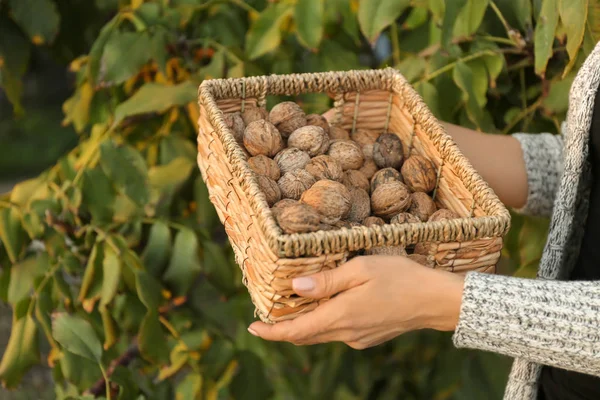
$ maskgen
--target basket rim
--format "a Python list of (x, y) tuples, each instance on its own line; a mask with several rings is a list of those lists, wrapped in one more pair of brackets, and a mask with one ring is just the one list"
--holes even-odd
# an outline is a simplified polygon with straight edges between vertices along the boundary
[[(504, 237), (510, 228), (511, 214), (489, 185), (473, 167), (419, 95), (398, 70), (388, 67), (381, 69), (338, 71), (204, 80), (198, 89), (198, 100), (201, 112), (205, 109), (206, 116), (220, 140), (232, 169), (231, 174), (237, 177), (273, 253), (278, 257), (286, 258), (307, 257), (366, 249), (381, 246), (408, 246), (421, 242), (459, 242), (492, 237)], [(386, 90), (401, 97), (417, 123), (428, 128), (423, 130), (433, 144), (445, 164), (450, 165), (476, 203), (488, 215), (475, 217), (464, 217), (452, 220), (403, 224), (388, 224), (381, 226), (346, 228), (308, 233), (285, 234), (279, 227), (272, 213), (242, 150), (224, 121), (224, 114), (217, 105), (216, 100), (258, 98), (258, 106), (266, 106), (266, 95), (294, 95), (319, 92), (339, 94), (369, 90)], [(211, 146), (198, 140), (198, 145)]]

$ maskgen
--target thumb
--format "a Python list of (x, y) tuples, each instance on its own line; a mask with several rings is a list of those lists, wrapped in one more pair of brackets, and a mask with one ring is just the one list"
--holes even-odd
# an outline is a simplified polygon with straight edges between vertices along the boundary
[(334, 269), (303, 277), (293, 278), (292, 285), (294, 292), (300, 296), (317, 299), (329, 297), (341, 292), (357, 286), (365, 282), (367, 278), (360, 272), (364, 269), (357, 268), (357, 264), (353, 261), (344, 264)]

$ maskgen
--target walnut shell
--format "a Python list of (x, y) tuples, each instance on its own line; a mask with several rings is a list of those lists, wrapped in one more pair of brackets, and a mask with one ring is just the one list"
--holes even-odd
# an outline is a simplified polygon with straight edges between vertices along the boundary
[(242, 120), (242, 115), (238, 112), (224, 114), (224, 121), (226, 125), (231, 131), (236, 141), (241, 144), (243, 141), (244, 132), (246, 125), (243, 119)]
[(373, 192), (380, 184), (397, 181), (399, 182), (403, 182), (401, 174), (396, 170), (392, 168), (385, 168), (376, 172), (371, 179), (370, 185), (371, 187), (371, 192)]
[(291, 101), (287, 101), (275, 105), (271, 110), (269, 114), (269, 120), (280, 132), (283, 137), (286, 138), (294, 131), (299, 128), (306, 125), (307, 123), (306, 115), (299, 105)]
[(343, 176), (341, 182), (345, 185), (350, 189), (352, 187), (356, 187), (360, 188), (364, 190), (368, 193), (370, 192), (370, 184), (369, 180), (365, 177), (363, 173), (357, 170), (346, 170)]
[(264, 120), (259, 120), (249, 124), (244, 131), (243, 143), (245, 147), (252, 156), (261, 155), (265, 155), (271, 157), (275, 156), (277, 153), (283, 149), (283, 141), (280, 134), (273, 124)]
[(315, 181), (314, 177), (306, 171), (302, 169), (296, 169), (286, 173), (279, 179), (278, 184), (283, 197), (298, 200), (307, 189), (314, 185)]
[(430, 217), (437, 209), (436, 205), (430, 196), (423, 192), (416, 192), (411, 194), (411, 205), (408, 210), (409, 213), (417, 217), (421, 221), (427, 221)]
[(329, 135), (331, 140), (336, 140), (340, 139), (345, 140), (350, 140), (350, 136), (348, 132), (344, 129), (338, 126), (330, 126), (330, 128)]
[(296, 169), (303, 169), (310, 160), (310, 156), (306, 152), (294, 147), (290, 147), (282, 150), (275, 156), (274, 160), (280, 168), (282, 174), (289, 172)]
[(405, 161), (401, 169), (402, 175), (407, 186), (412, 190), (416, 192), (424, 192), (428, 193), (435, 189), (437, 178), (437, 173), (434, 165), (431, 161), (424, 157), (416, 155), (413, 155)]
[(372, 193), (371, 198), (371, 206), (373, 215), (388, 219), (401, 212), (407, 210), (410, 205), (410, 191), (404, 184), (398, 181), (393, 181), (378, 185)]
[(381, 135), (381, 132), (373, 130), (362, 129), (358, 129), (351, 134), (351, 139), (357, 143), (362, 146), (373, 145)]
[(327, 120), (324, 116), (317, 114), (309, 114), (306, 116), (307, 124), (308, 125), (321, 127), (328, 136), (330, 132), (330, 126)]
[(435, 250), (434, 245), (435, 247), (434, 243), (428, 242), (419, 242), (421, 243), (417, 243), (414, 247), (413, 253), (421, 255), (428, 256)]
[(285, 198), (276, 203), (271, 207), (271, 211), (276, 218), (278, 214), (280, 214), (283, 209), (292, 205), (296, 204), (300, 204), (298, 200), (297, 200)]
[(265, 195), (268, 205), (271, 206), (278, 202), (281, 198), (281, 192), (279, 187), (277, 183), (272, 179), (266, 176), (262, 175), (257, 175), (257, 181), (260, 188)]
[(338, 182), (330, 180), (319, 180), (309, 189), (303, 193), (300, 200), (304, 203), (313, 206), (323, 217), (321, 222), (332, 223), (338, 221), (347, 215), (350, 210), (350, 193), (344, 185)]
[(365, 157), (365, 161), (363, 165), (359, 170), (360, 172), (364, 174), (366, 178), (370, 180), (375, 174), (378, 170), (377, 166), (373, 160)]
[(448, 209), (440, 209), (435, 212), (429, 217), (428, 221), (432, 222), (446, 220), (456, 219), (460, 218), (460, 216), (454, 212)]
[(249, 158), (248, 161), (249, 165), (252, 170), (259, 175), (264, 175), (276, 181), (280, 178), (280, 169), (276, 162), (270, 158), (263, 155), (260, 155)]
[(365, 250), (365, 255), (371, 255), (392, 256), (402, 256), (406, 257), (407, 255), (405, 248), (401, 246), (383, 246), (379, 247), (374, 247), (370, 249)]
[(338, 161), (341, 165), (343, 170), (356, 169), (360, 169), (364, 163), (364, 156), (359, 145), (350, 140), (333, 140), (330, 145), (327, 154)]
[(247, 125), (255, 121), (263, 119), (268, 121), (269, 114), (267, 110), (263, 108), (257, 107), (245, 107), (244, 112), (240, 114), (246, 126)]
[(383, 168), (391, 167), (398, 169), (401, 167), (404, 160), (404, 152), (401, 140), (394, 134), (387, 133), (380, 136), (373, 145), (373, 159), (378, 167)]
[(327, 155), (320, 155), (313, 158), (306, 164), (305, 168), (310, 174), (314, 176), (316, 180), (329, 179), (327, 180), (341, 181), (343, 176), (343, 171), (340, 163), (331, 157)]
[(301, 203), (296, 204), (285, 207), (277, 216), (277, 221), (279, 225), (284, 232), (289, 234), (296, 233), (314, 232), (320, 229), (320, 216), (314, 208), (308, 205)]
[(373, 216), (369, 216), (362, 221), (362, 225), (369, 227), (369, 226), (378, 225), (385, 225), (385, 221), (382, 218)]
[(330, 141), (328, 136), (321, 127), (307, 125), (292, 132), (288, 139), (288, 147), (295, 147), (307, 152), (312, 157), (325, 153), (329, 147)]
[(429, 260), (427, 256), (420, 254), (411, 254), (407, 256), (407, 258), (419, 264), (424, 266), (431, 267), (433, 266), (431, 261)]
[(362, 221), (370, 215), (371, 211), (370, 201), (369, 194), (363, 189), (356, 187), (349, 188), (351, 205), (347, 218), (349, 221), (358, 223)]
[(392, 217), (390, 222), (393, 224), (416, 223), (421, 222), (418, 217), (412, 214), (406, 212), (402, 212)]

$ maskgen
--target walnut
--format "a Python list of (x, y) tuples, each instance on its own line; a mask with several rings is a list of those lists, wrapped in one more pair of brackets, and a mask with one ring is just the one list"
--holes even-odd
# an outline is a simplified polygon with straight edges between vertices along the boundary
[(421, 221), (428, 221), (429, 217), (435, 212), (437, 208), (433, 200), (426, 193), (422, 192), (416, 192), (411, 194), (411, 205), (408, 210), (409, 213), (417, 217)]
[(298, 148), (308, 153), (312, 157), (325, 153), (329, 147), (330, 141), (328, 136), (321, 127), (307, 125), (292, 132), (288, 139), (288, 146)]
[(294, 131), (299, 128), (306, 125), (307, 123), (306, 115), (299, 105), (291, 101), (287, 101), (278, 104), (273, 107), (269, 114), (269, 121), (280, 131), (282, 136), (286, 138)]
[(257, 175), (257, 181), (260, 188), (265, 195), (268, 205), (271, 206), (278, 202), (281, 198), (281, 192), (279, 187), (277, 183), (272, 179), (266, 176), (262, 175)]
[(366, 178), (370, 180), (375, 174), (378, 170), (377, 166), (373, 160), (365, 157), (365, 161), (363, 165), (359, 170), (360, 172), (364, 174)]
[(258, 155), (248, 159), (249, 166), (256, 174), (260, 175), (264, 175), (276, 181), (280, 178), (280, 169), (276, 162), (270, 158), (263, 155)]
[(285, 149), (281, 151), (275, 156), (274, 160), (277, 164), (283, 174), (291, 171), (297, 169), (303, 169), (310, 160), (310, 156), (306, 152), (294, 147), (290, 147)]
[(401, 140), (394, 134), (388, 134), (390, 133), (381, 135), (373, 145), (373, 160), (375, 161), (376, 165), (382, 168), (390, 167), (398, 169), (401, 167), (404, 160), (404, 152)]
[(268, 121), (269, 114), (267, 110), (263, 108), (255, 107), (245, 107), (244, 112), (240, 114), (246, 126), (247, 125), (255, 121), (263, 119)]
[(435, 212), (429, 217), (428, 221), (432, 222), (446, 220), (456, 219), (460, 218), (460, 216), (454, 212), (448, 209), (440, 209)]
[(264, 120), (259, 120), (249, 124), (244, 131), (243, 143), (245, 147), (252, 156), (260, 155), (260, 154), (272, 157), (274, 156), (283, 149), (283, 141), (281, 136), (273, 124)]
[(362, 225), (369, 227), (369, 226), (378, 225), (385, 225), (385, 221), (382, 218), (373, 216), (369, 216), (362, 221)]
[(276, 203), (271, 207), (271, 211), (276, 218), (278, 214), (280, 214), (283, 209), (290, 206), (295, 204), (299, 204), (299, 201), (297, 200), (285, 198)]
[(277, 221), (282, 230), (287, 234), (311, 232), (316, 231), (320, 229), (320, 216), (314, 208), (308, 205), (301, 203), (296, 204), (285, 207), (277, 216)]
[(298, 200), (306, 190), (310, 188), (315, 182), (314, 176), (302, 169), (296, 169), (285, 173), (279, 180), (278, 184), (283, 197)]
[(241, 144), (243, 141), (244, 132), (246, 124), (244, 122), (240, 113), (235, 111), (234, 113), (230, 113), (224, 114), (224, 121), (226, 125), (231, 131), (236, 141)]
[(424, 266), (431, 267), (433, 266), (431, 261), (430, 261), (426, 255), (418, 254), (411, 254), (407, 256), (407, 258), (419, 264)]
[(349, 140), (350, 138), (348, 131), (347, 131), (341, 127), (337, 126), (330, 126), (330, 128), (329, 135), (331, 140), (336, 140), (340, 139), (345, 140)]
[(307, 124), (308, 125), (321, 127), (328, 136), (330, 132), (330, 126), (327, 120), (324, 116), (317, 114), (310, 114), (306, 116)]
[(373, 130), (362, 129), (358, 129), (351, 134), (351, 139), (357, 143), (362, 146), (373, 145), (377, 140), (380, 137), (381, 133), (377, 131)]
[(404, 184), (398, 181), (393, 181), (378, 185), (372, 193), (371, 198), (371, 206), (373, 214), (383, 218), (388, 219), (397, 214), (406, 210), (410, 205), (410, 191)]
[(380, 184), (397, 181), (399, 182), (403, 182), (401, 174), (396, 170), (392, 168), (385, 168), (376, 172), (371, 179), (371, 192), (373, 192)]
[(405, 182), (410, 189), (416, 192), (423, 192), (430, 193), (435, 187), (437, 179), (437, 173), (434, 165), (431, 161), (424, 157), (416, 155), (413, 155), (406, 160), (401, 169), (401, 172)]
[(336, 229), (336, 227), (330, 224), (328, 224), (321, 222), (319, 225), (319, 230), (324, 231), (330, 231)]
[(412, 214), (406, 212), (402, 212), (392, 217), (390, 222), (393, 224), (416, 223), (421, 222), (418, 217)]
[(351, 207), (347, 217), (348, 220), (352, 222), (361, 222), (370, 215), (371, 211), (370, 201), (369, 194), (363, 189), (356, 187), (349, 188), (350, 195)]
[(383, 246), (379, 247), (374, 247), (370, 249), (365, 250), (365, 255), (371, 255), (392, 256), (402, 256), (406, 257), (407, 255), (405, 248), (401, 246)]
[(309, 173), (313, 175), (316, 180), (329, 179), (327, 180), (341, 181), (343, 176), (343, 172), (340, 163), (331, 157), (327, 155), (320, 155), (313, 158), (306, 164), (305, 168)]
[(331, 223), (338, 221), (347, 215), (350, 210), (350, 193), (344, 185), (338, 182), (330, 180), (320, 180), (313, 185), (310, 189), (303, 193), (300, 200), (306, 204), (312, 205), (323, 217), (322, 222)]
[(365, 177), (363, 173), (357, 170), (348, 170), (345, 171), (341, 182), (349, 188), (354, 187), (358, 187), (364, 190), (368, 193), (370, 192), (370, 184), (369, 180)]
[(414, 247), (413, 253), (421, 255), (428, 256), (435, 250), (434, 244), (430, 242), (419, 242), (421, 243), (417, 243)]
[(333, 140), (330, 145), (327, 154), (338, 161), (342, 166), (342, 170), (356, 169), (360, 169), (364, 162), (364, 156), (359, 145), (350, 140)]

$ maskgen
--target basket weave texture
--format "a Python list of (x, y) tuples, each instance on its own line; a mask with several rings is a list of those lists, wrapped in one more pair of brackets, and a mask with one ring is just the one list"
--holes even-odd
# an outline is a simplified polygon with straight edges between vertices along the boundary
[[(494, 272), (503, 244), (503, 239), (510, 226), (510, 214), (491, 189), (469, 163), (419, 96), (399, 72), (389, 69), (266, 76), (234, 79), (205, 80), (199, 88), (200, 112), (198, 142), (198, 164), (215, 208), (231, 242), (238, 264), (243, 272), (244, 281), (261, 320), (272, 323), (293, 318), (316, 307), (319, 302), (296, 296), (291, 289), (291, 279), (336, 267), (366, 249), (383, 246), (402, 246), (410, 248), (419, 243), (420, 252), (426, 254), (434, 267), (460, 273), (472, 270)], [(459, 219), (431, 222), (348, 228), (299, 234), (284, 234), (277, 224), (242, 149), (225, 123), (222, 115), (249, 107), (266, 107), (267, 95), (297, 95), (304, 93), (326, 93), (334, 99), (335, 117), (331, 123), (349, 130), (366, 129), (395, 133), (405, 145), (406, 152), (426, 156), (434, 163), (438, 172), (437, 184), (433, 196), (438, 206), (450, 209), (460, 215)]]

